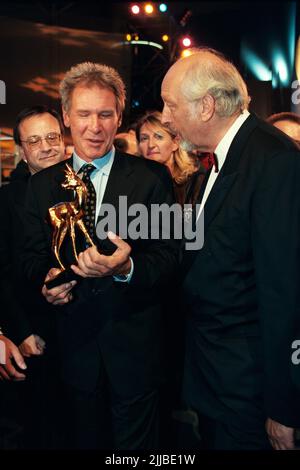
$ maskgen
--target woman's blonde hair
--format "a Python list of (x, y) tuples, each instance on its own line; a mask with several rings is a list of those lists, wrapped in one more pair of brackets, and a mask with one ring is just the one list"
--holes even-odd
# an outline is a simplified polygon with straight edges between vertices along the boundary
[[(182, 184), (186, 182), (191, 175), (197, 170), (197, 165), (195, 160), (185, 151), (179, 146), (177, 150), (173, 152), (174, 156), (174, 172), (172, 175), (173, 180), (178, 184)], [(140, 135), (142, 126), (147, 123), (151, 125), (156, 126), (165, 131), (169, 134), (173, 141), (176, 139), (176, 135), (167, 127), (162, 124), (162, 114), (158, 111), (152, 111), (144, 114), (138, 121), (136, 127), (136, 133), (137, 141), (140, 142)]]

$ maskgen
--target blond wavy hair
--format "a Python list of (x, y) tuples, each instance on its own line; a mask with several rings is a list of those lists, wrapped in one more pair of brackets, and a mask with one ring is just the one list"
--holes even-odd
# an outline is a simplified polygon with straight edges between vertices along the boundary
[[(179, 146), (177, 150), (173, 152), (174, 156), (174, 171), (172, 175), (173, 180), (178, 184), (184, 184), (188, 179), (198, 168), (196, 162), (194, 158), (189, 156), (189, 154)], [(152, 111), (144, 114), (138, 121), (136, 127), (136, 133), (137, 141), (140, 142), (140, 135), (142, 126), (147, 123), (165, 131), (168, 133), (172, 140), (175, 140), (177, 136), (169, 130), (170, 129), (162, 124), (162, 114), (158, 111)]]

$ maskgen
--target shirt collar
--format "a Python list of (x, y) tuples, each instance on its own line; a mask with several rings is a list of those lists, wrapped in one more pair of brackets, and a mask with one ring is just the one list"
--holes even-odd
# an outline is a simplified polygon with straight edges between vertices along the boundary
[(217, 146), (214, 152), (218, 160), (219, 170), (221, 169), (224, 163), (230, 146), (235, 136), (242, 125), (249, 116), (250, 114), (248, 110), (244, 110), (242, 114), (240, 114), (228, 130)]
[[(91, 163), (95, 166), (97, 170), (99, 170), (104, 174), (108, 176), (110, 173), (111, 168), (114, 160), (115, 154), (115, 149), (113, 146), (112, 148), (108, 153), (103, 156), (99, 158), (94, 159)], [(80, 170), (83, 165), (87, 163), (87, 162), (78, 156), (75, 150), (74, 149), (73, 156), (73, 167), (76, 173)]]

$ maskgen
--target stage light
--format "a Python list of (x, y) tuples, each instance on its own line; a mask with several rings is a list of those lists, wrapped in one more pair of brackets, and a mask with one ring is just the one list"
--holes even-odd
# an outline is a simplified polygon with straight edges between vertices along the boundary
[(183, 51), (182, 49), (180, 56), (181, 54), (181, 58), (190, 57), (188, 56), (192, 55), (192, 51), (189, 49), (184, 49)]
[(182, 40), (182, 42), (183, 46), (188, 48), (189, 47), (191, 46), (191, 39), (188, 37), (184, 37)]
[(295, 61), (295, 65), (296, 75), (299, 82), (300, 80), (300, 37), (299, 35), (296, 48)]
[(126, 39), (127, 41), (131, 41), (132, 37), (131, 34), (127, 33), (129, 34), (126, 34)]
[(251, 50), (244, 44), (242, 47), (242, 56), (247, 66), (258, 80), (263, 81), (268, 81), (272, 80), (272, 72), (261, 58)]
[(162, 37), (162, 39), (165, 43), (166, 42), (169, 40), (169, 36), (166, 34), (165, 33)]
[(139, 40), (139, 37), (137, 33), (134, 37), (134, 40), (137, 41)]
[(282, 85), (287, 86), (289, 85), (289, 72), (287, 62), (285, 58), (283, 53), (279, 50), (276, 50), (273, 54), (273, 63), (274, 69), (277, 74)]
[(145, 5), (144, 10), (146, 14), (152, 14), (154, 10), (154, 8), (152, 4), (149, 3)]
[(131, 12), (135, 15), (139, 14), (140, 12), (140, 8), (139, 6), (135, 4), (136, 5), (132, 5), (131, 8)]
[(167, 5), (163, 3), (162, 2), (159, 6), (159, 10), (163, 13), (167, 11)]

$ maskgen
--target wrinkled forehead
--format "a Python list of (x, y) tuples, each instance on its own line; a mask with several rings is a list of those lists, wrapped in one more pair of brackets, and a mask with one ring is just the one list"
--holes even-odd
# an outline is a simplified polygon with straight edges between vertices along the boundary
[(162, 83), (161, 92), (163, 100), (167, 100), (171, 98), (174, 99), (180, 99), (182, 95), (182, 85), (184, 78), (184, 69), (181, 63), (177, 62), (169, 69), (164, 78)]

